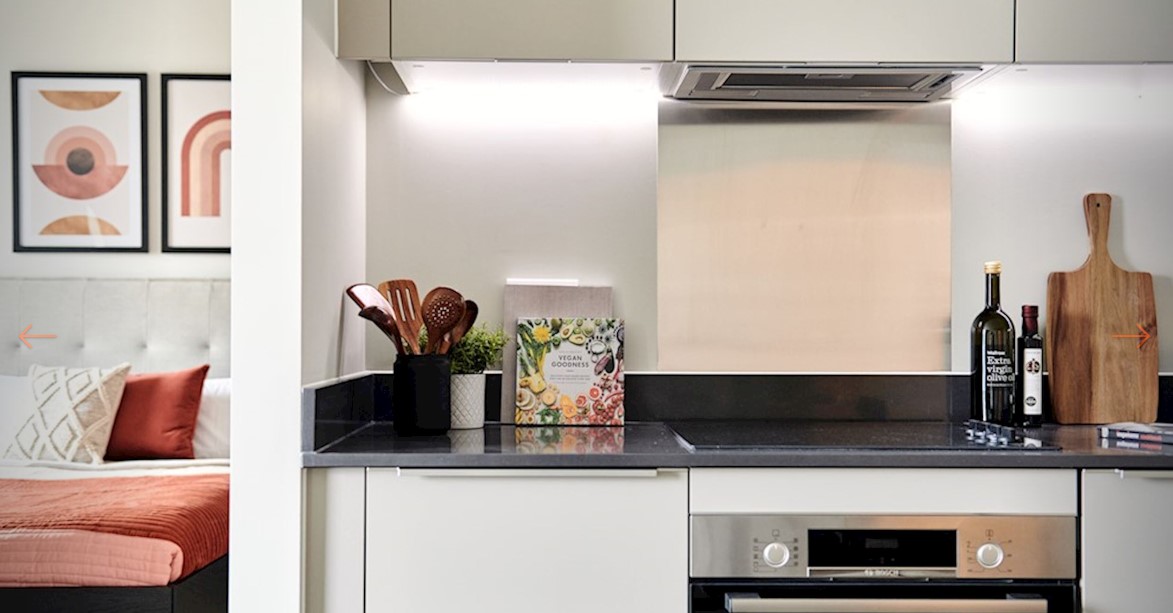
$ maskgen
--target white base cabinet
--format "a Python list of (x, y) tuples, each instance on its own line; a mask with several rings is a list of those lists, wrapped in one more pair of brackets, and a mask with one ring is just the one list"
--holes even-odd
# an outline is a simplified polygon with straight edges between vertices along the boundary
[(1173, 610), (1173, 580), (1171, 576), (1173, 552), (1173, 472), (1134, 470), (1085, 470), (1083, 474), (1081, 548), (1083, 609), (1085, 613), (1120, 613), (1161, 612)]
[(367, 476), (366, 612), (373, 613), (424, 611), (431, 613), (550, 613), (678, 613), (687, 610), (688, 550), (688, 478), (685, 470), (408, 470), (371, 468)]
[(303, 509), (303, 574), (303, 612), (308, 613), (364, 613), (363, 572), (365, 541), (365, 468), (316, 468), (303, 471), (304, 504)]

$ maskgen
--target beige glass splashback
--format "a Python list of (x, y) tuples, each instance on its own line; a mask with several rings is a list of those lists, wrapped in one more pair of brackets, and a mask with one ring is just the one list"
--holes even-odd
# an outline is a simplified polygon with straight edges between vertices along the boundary
[(665, 371), (901, 372), (950, 370), (950, 111), (947, 104), (878, 111), (781, 111), (710, 107), (667, 101), (660, 103), (657, 234), (658, 369)]

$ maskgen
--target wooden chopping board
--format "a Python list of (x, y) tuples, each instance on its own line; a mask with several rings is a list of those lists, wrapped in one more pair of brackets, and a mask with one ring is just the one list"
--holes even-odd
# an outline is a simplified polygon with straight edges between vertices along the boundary
[(1046, 333), (1045, 341), (1049, 368), (1049, 393), (1056, 421), (1066, 424), (1099, 424), (1123, 421), (1154, 422), (1157, 416), (1158, 394), (1158, 345), (1155, 301), (1151, 274), (1125, 271), (1112, 262), (1108, 249), (1111, 197), (1106, 194), (1088, 194), (1084, 200), (1084, 209), (1091, 246), (1090, 255), (1077, 271), (1051, 273), (1048, 278)]

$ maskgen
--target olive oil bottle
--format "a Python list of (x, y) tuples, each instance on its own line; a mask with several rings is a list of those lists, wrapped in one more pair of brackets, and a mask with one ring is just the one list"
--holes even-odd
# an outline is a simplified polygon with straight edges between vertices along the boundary
[(1002, 262), (994, 261), (984, 263), (986, 282), (986, 307), (975, 317), (971, 330), (971, 418), (1008, 426), (1014, 422), (1015, 397), (1015, 330), (1012, 320), (1000, 309), (1000, 275), (1002, 271)]

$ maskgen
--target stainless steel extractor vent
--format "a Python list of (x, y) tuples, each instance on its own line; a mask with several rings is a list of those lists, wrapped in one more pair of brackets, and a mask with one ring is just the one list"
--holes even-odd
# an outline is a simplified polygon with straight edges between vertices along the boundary
[(674, 70), (667, 71), (665, 84), (668, 95), (683, 100), (743, 101), (752, 102), (848, 102), (855, 103), (878, 102), (929, 102), (940, 98), (981, 72), (980, 66), (943, 67), (893, 66), (867, 67), (762, 66), (715, 66), (677, 65)]

